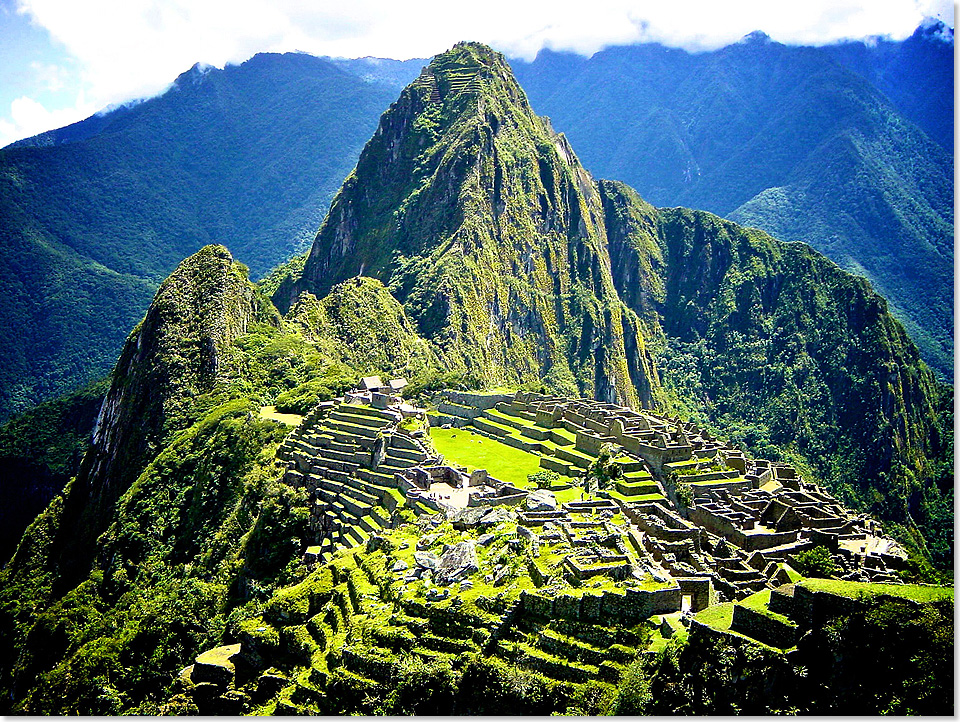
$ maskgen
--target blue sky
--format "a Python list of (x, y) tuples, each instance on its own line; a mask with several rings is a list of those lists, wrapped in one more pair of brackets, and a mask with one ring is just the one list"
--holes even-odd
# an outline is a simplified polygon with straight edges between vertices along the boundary
[(876, 36), (900, 39), (909, 36), (925, 17), (937, 17), (953, 28), (954, 5), (943, 0), (809, 0), (792, 4), (770, 0), (627, 0), (491, 0), (459, 6), (444, 0), (352, 0), (348, 2), (324, 0), (0, 0), (0, 147), (12, 141), (74, 122), (110, 105), (158, 94), (179, 74), (198, 61), (220, 67), (227, 63), (240, 63), (259, 51), (300, 51), (334, 56), (426, 57), (445, 50), (459, 40), (480, 40), (510, 55), (532, 58), (542, 46), (590, 54), (608, 45), (653, 41), (697, 51), (717, 48), (735, 41), (755, 29), (785, 43), (818, 44)]

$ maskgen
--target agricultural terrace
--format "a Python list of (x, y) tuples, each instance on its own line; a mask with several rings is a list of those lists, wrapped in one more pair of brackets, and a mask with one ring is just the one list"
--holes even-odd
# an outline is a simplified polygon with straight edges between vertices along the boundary
[(467, 467), (468, 472), (478, 469), (486, 469), (492, 476), (522, 488), (526, 488), (528, 475), (540, 471), (539, 456), (507, 445), (464, 429), (454, 429), (430, 428), (430, 435), (436, 449), (448, 462)]

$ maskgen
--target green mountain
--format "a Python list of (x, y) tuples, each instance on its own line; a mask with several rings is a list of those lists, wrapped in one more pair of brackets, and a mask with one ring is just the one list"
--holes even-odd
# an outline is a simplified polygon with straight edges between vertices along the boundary
[(360, 274), (380, 279), (406, 308), (422, 336), (435, 343), (448, 370), (465, 374), (480, 385), (553, 383), (569, 392), (621, 403), (651, 403), (654, 383), (637, 320), (617, 298), (606, 252), (607, 243), (599, 194), (565, 138), (533, 113), (502, 56), (460, 44), (451, 52), (438, 57), (385, 113), (377, 131), (334, 200), (298, 279), (291, 277), (273, 294), (279, 308), (284, 311), (303, 289), (323, 296), (333, 284)]
[[(207, 243), (226, 243), (257, 277), (306, 246), (383, 110), (426, 60), (327, 59), (291, 54), (263, 55), (221, 71), (197, 67), (184, 74), (160, 97), (115, 109), (0, 150), (0, 237), (5, 261), (0, 270), (0, 326), (7, 334), (0, 359), (0, 420), (107, 373), (129, 329), (143, 314), (158, 283), (185, 257)], [(911, 334), (929, 364), (949, 378), (952, 361), (952, 59), (952, 34), (940, 25), (926, 25), (905, 42), (846, 43), (822, 48), (787, 48), (758, 38), (711, 53), (692, 54), (651, 45), (604, 50), (590, 59), (546, 51), (533, 63), (513, 62), (535, 108), (552, 116), (594, 173), (628, 182), (655, 204), (705, 208), (786, 239), (806, 241), (846, 268), (867, 276)]]
[(906, 41), (898, 42), (883, 38), (874, 38), (868, 42), (843, 42), (823, 48), (829, 55), (846, 68), (858, 74), (882, 92), (906, 118), (921, 128), (924, 132), (952, 154), (954, 146), (954, 64), (954, 30), (939, 21), (926, 19)]
[[(846, 273), (804, 244), (784, 243), (706, 212), (655, 208), (622, 183), (592, 179), (567, 142), (532, 111), (502, 56), (479, 44), (460, 44), (436, 58), (387, 112), (331, 206), (308, 256), (266, 283), (284, 316), (223, 246), (206, 246), (183, 262), (159, 289), (144, 319), (129, 336), (114, 370), (92, 441), (75, 477), (30, 526), (0, 574), (0, 709), (19, 714), (141, 714), (250, 711), (347, 713), (505, 712), (586, 714), (653, 711), (651, 689), (672, 712), (705, 669), (717, 678), (691, 711), (763, 710), (754, 683), (775, 669), (784, 685), (805, 675), (790, 663), (824, 665), (811, 676), (811, 713), (831, 709), (822, 688), (843, 681), (842, 704), (855, 703), (860, 677), (832, 661), (891, 627), (893, 617), (911, 634), (870, 648), (892, 658), (906, 654), (905, 674), (926, 674), (935, 702), (926, 706), (881, 695), (858, 709), (941, 712), (945, 674), (937, 660), (952, 643), (943, 606), (870, 606), (814, 598), (830, 608), (830, 651), (805, 641), (796, 658), (753, 644), (739, 653), (702, 618), (685, 648), (679, 612), (661, 641), (656, 673), (636, 661), (655, 635), (652, 625), (603, 615), (602, 579), (578, 583), (572, 610), (550, 622), (552, 570), (542, 571), (518, 528), (478, 553), (492, 570), (517, 572), (529, 588), (497, 592), (493, 573), (482, 594), (461, 582), (457, 597), (433, 606), (423, 579), (416, 583), (425, 600), (398, 600), (388, 551), (414, 559), (426, 534), (437, 548), (469, 547), (466, 516), (432, 521), (431, 507), (381, 483), (395, 478), (366, 466), (363, 488), (346, 493), (358, 456), (375, 465), (391, 434), (408, 440), (398, 453), (423, 460), (424, 429), (414, 417), (386, 421), (376, 407), (346, 403), (318, 429), (313, 403), (339, 396), (373, 374), (407, 377), (411, 391), (510, 383), (542, 391), (657, 407), (665, 414), (695, 415), (704, 432), (730, 433), (753, 456), (789, 461), (803, 474), (888, 520), (916, 554), (948, 563), (952, 556), (952, 391), (936, 380), (899, 324), (867, 282)], [(624, 553), (623, 538), (610, 530), (634, 519), (607, 497), (587, 502), (610, 511), (584, 543), (598, 567)], [(331, 499), (309, 492), (291, 452), (324, 444), (336, 462), (323, 477), (343, 491)], [(344, 531), (341, 555), (311, 549), (320, 527), (341, 523), (336, 506), (367, 522)], [(800, 624), (766, 608), (773, 598), (737, 600), (794, 633)], [(275, 412), (312, 410), (293, 436)], [(505, 638), (496, 657), (480, 653), (517, 619), (520, 636)], [(664, 587), (653, 575), (631, 584), (639, 599)], [(796, 591), (791, 615), (825, 618)], [(664, 437), (684, 437), (679, 420), (667, 418)], [(707, 606), (715, 618), (735, 612), (730, 601)], [(721, 541), (704, 536), (716, 556), (727, 558)], [(358, 453), (342, 441), (348, 437), (366, 440)], [(566, 499), (580, 499), (580, 491), (565, 484)]]
[[(0, 420), (109, 371), (130, 328), (142, 317), (159, 282), (186, 256), (208, 243), (226, 243), (259, 275), (301, 249), (319, 225), (330, 199), (355, 162), (357, 154), (396, 91), (392, 83), (366, 80), (323, 59), (298, 54), (264, 55), (222, 70), (194, 68), (180, 76), (164, 94), (129, 107), (123, 107), (0, 150), (0, 246), (2, 250), (0, 316), (4, 350), (0, 357)], [(373, 60), (354, 63), (359, 73)]]
[(557, 128), (564, 131), (593, 172), (628, 183), (655, 205), (701, 208), (765, 230), (783, 240), (806, 242), (846, 269), (867, 277), (914, 339), (928, 363), (947, 379), (953, 376), (953, 188), (952, 125), (953, 49), (952, 32), (919, 32), (905, 43), (849, 43), (821, 48), (783, 46), (758, 33), (721, 50), (695, 54), (656, 45), (608, 48), (589, 58), (544, 50), (532, 63), (514, 62), (517, 76), (538, 112), (548, 114)]
[(471, 45), (461, 45), (435, 60), (384, 115), (379, 128), (336, 198), (301, 271), (287, 276), (273, 296), (282, 310), (303, 290), (322, 296), (333, 284), (361, 273), (379, 278), (404, 306), (422, 336), (435, 344), (446, 370), (466, 374), (479, 386), (541, 384), (558, 393), (621, 402), (680, 406), (764, 455), (798, 454), (806, 466), (855, 506), (870, 508), (916, 535), (915, 516), (936, 542), (938, 559), (946, 560), (953, 546), (945, 537), (950, 518), (941, 505), (952, 492), (952, 477), (942, 465), (948, 453), (950, 391), (936, 382), (907, 335), (868, 283), (844, 272), (804, 244), (786, 244), (703, 212), (652, 208), (624, 184), (593, 180), (578, 162), (565, 138), (533, 114), (502, 57)]

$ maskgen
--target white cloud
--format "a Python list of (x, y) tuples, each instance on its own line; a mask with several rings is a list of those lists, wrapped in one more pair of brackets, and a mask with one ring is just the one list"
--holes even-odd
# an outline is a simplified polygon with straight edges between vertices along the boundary
[(49, 130), (65, 126), (90, 115), (96, 110), (96, 106), (88, 102), (81, 93), (72, 107), (51, 111), (35, 99), (25, 96), (18, 97), (10, 104), (9, 118), (0, 120), (0, 147), (21, 138), (29, 137)]
[(34, 61), (29, 64), (35, 75), (37, 81), (43, 89), (53, 92), (58, 92), (64, 88), (68, 81), (68, 71), (63, 67), (54, 63), (47, 63)]
[(721, 47), (758, 28), (780, 42), (813, 44), (877, 35), (903, 38), (910, 34), (925, 14), (953, 12), (947, 0), (807, 0), (790, 4), (768, 0), (589, 0), (488, 0), (483, 3), (451, 3), (447, 0), (419, 0), (415, 3), (387, 0), (207, 0), (19, 0), (18, 10), (44, 29), (77, 61), (86, 105), (101, 107), (160, 92), (177, 75), (199, 61), (220, 67), (229, 62), (241, 62), (257, 52), (300, 50), (316, 54), (354, 57), (370, 55), (405, 59), (433, 55), (461, 40), (480, 40), (509, 54), (532, 58), (542, 46), (590, 54), (607, 45), (651, 41), (697, 50)]

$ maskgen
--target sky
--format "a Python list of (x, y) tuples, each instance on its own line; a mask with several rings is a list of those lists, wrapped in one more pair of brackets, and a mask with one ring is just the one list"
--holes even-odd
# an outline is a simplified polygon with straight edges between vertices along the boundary
[(607, 46), (653, 41), (694, 51), (710, 50), (735, 42), (753, 30), (761, 30), (780, 43), (813, 45), (881, 36), (898, 41), (909, 36), (927, 16), (954, 26), (954, 4), (945, 0), (807, 0), (789, 3), (777, 0), (488, 0), (478, 3), (452, 3), (448, 0), (153, 0), (0, 0), (0, 147), (18, 139), (75, 122), (108, 107), (161, 93), (177, 76), (197, 62), (218, 67), (244, 61), (256, 53), (298, 51), (339, 57), (384, 57), (402, 59), (433, 56), (463, 39), (485, 42), (511, 57), (533, 58), (544, 47), (589, 55)]

